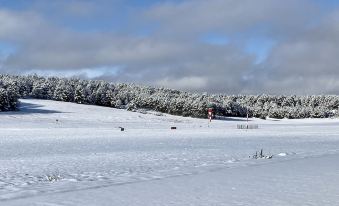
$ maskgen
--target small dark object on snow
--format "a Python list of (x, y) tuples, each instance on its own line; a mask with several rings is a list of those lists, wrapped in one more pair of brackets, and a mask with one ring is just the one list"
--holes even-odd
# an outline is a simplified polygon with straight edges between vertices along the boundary
[(173, 130), (177, 129), (177, 127), (171, 127), (171, 130)]
[(272, 159), (273, 157), (273, 155), (264, 155), (263, 150), (262, 148), (259, 153), (257, 150), (255, 154), (255, 155), (252, 156), (253, 159)]
[(124, 131), (125, 129), (123, 127), (119, 127), (121, 131)]

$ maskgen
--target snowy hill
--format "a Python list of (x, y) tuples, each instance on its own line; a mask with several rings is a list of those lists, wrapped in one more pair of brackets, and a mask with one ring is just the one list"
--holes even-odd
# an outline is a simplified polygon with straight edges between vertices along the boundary
[[(212, 121), (209, 125), (208, 120), (174, 116), (153, 112), (141, 113), (104, 107), (52, 101), (48, 100), (21, 99), (20, 111), (0, 113), (0, 205), (259, 205), (338, 205), (339, 166), (335, 163), (339, 156), (339, 119), (269, 120), (250, 119), (250, 124), (259, 124), (259, 130), (238, 130), (236, 124), (246, 124), (245, 118), (231, 118)], [(273, 155), (273, 159), (256, 159), (250, 158), (262, 148), (267, 155)], [(178, 127), (171, 131), (170, 127)], [(126, 131), (120, 131), (121, 126)]]

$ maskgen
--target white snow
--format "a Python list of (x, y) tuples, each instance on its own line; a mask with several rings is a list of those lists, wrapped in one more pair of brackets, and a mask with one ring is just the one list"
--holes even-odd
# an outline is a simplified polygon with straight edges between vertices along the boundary
[(280, 156), (283, 157), (287, 156), (287, 153), (280, 153), (276, 156)]
[[(21, 111), (0, 113), (0, 205), (339, 205), (339, 167), (337, 163), (339, 156), (339, 119), (269, 120), (250, 119), (250, 124), (258, 124), (260, 129), (250, 130), (238, 130), (236, 124), (247, 124), (244, 118), (229, 118), (222, 120), (214, 120), (210, 125), (206, 119), (185, 118), (152, 112), (145, 114), (110, 108), (44, 100), (22, 99)], [(262, 149), (265, 155), (273, 155), (273, 159), (254, 159), (250, 157)], [(176, 126), (178, 130), (171, 130), (171, 126)], [(122, 126), (126, 131), (119, 131)]]

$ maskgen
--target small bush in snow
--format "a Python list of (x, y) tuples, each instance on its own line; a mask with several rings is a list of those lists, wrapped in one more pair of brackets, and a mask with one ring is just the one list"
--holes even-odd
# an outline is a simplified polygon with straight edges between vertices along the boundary
[(54, 182), (58, 181), (62, 179), (61, 176), (62, 175), (56, 174), (48, 174), (50, 175), (46, 175), (46, 180), (50, 182)]
[(273, 157), (273, 155), (269, 155), (265, 154), (264, 153), (262, 148), (260, 151), (256, 151), (256, 153), (251, 157), (254, 159), (272, 159)]

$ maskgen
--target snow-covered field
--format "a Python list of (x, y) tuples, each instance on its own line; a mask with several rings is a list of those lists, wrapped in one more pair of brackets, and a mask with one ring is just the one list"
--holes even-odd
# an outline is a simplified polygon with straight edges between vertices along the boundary
[[(146, 114), (102, 107), (44, 100), (23, 99), (21, 106), (21, 111), (0, 113), (0, 205), (332, 205), (339, 205), (339, 119), (273, 120), (250, 119), (250, 124), (259, 124), (259, 130), (238, 130), (236, 124), (246, 124), (245, 119), (235, 118), (214, 121), (209, 125), (207, 120), (180, 117), (150, 112)], [(257, 159), (249, 158), (262, 148), (265, 155), (273, 155), (273, 159)], [(176, 126), (178, 130), (170, 130), (171, 126)], [(120, 131), (120, 127), (124, 127), (126, 131)]]

